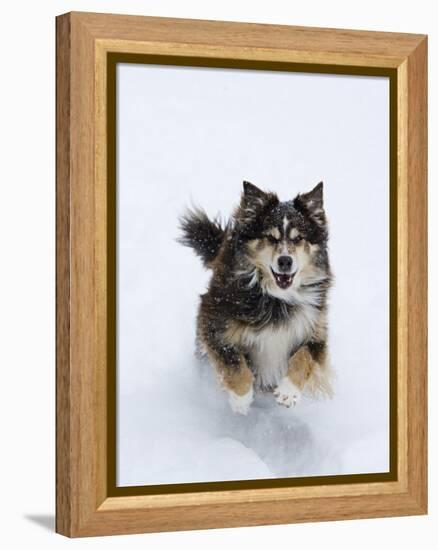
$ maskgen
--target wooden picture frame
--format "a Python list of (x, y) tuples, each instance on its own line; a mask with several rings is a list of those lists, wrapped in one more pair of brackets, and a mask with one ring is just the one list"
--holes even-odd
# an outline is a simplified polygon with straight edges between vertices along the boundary
[[(427, 73), (427, 37), (422, 35), (357, 31), (84, 13), (72, 13), (57, 17), (57, 365), (56, 369), (57, 532), (70, 537), (118, 534), (423, 514), (427, 512)], [(110, 199), (114, 170), (114, 142), (111, 138), (114, 97), (113, 67), (119, 59), (138, 59), (142, 57), (164, 63), (203, 66), (299, 70), (318, 73), (387, 75), (391, 80), (391, 207), (392, 255), (391, 322), (395, 325), (391, 340), (393, 409), (391, 413), (392, 449), (390, 475), (360, 475), (345, 479), (314, 478), (306, 483), (248, 483), (189, 484), (146, 491), (118, 492), (114, 486), (114, 383), (110, 379), (114, 362), (114, 251), (114, 204)]]

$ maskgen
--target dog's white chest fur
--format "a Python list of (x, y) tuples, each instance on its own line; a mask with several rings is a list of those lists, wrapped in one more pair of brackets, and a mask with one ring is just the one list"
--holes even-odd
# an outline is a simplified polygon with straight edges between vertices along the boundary
[(299, 307), (289, 322), (277, 327), (269, 326), (259, 331), (247, 331), (245, 335), (245, 344), (249, 347), (251, 359), (255, 369), (255, 384), (259, 387), (276, 387), (287, 372), (289, 358), (292, 350), (310, 338), (314, 330), (319, 310), (310, 306)]

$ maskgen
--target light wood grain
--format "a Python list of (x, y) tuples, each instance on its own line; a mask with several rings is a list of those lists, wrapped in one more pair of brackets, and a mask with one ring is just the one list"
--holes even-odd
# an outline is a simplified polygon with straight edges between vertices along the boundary
[[(278, 523), (426, 513), (427, 508), (426, 429), (426, 126), (426, 38), (420, 35), (339, 30), (93, 14), (74, 13), (60, 16), (57, 22), (57, 531), (68, 536), (79, 536)], [(336, 485), (130, 497), (108, 497), (106, 482), (106, 313), (106, 56), (107, 52), (141, 53), (181, 56), (306, 63), (360, 67), (389, 67), (397, 70), (398, 90), (398, 209), (397, 216), (398, 238), (398, 480), (394, 482)]]
[(56, 531), (70, 535), (71, 509), (72, 497), (71, 493), (70, 474), (72, 468), (70, 451), (71, 445), (70, 419), (71, 415), (70, 384), (70, 247), (70, 84), (70, 51), (68, 46), (70, 38), (70, 18), (57, 18), (57, 47), (56, 70), (57, 101), (56, 110), (57, 135), (56, 146), (56, 313), (56, 446), (57, 453), (56, 472)]
[(408, 359), (407, 404), (408, 425), (407, 429), (409, 494), (416, 500), (420, 509), (426, 510), (427, 506), (427, 287), (427, 40), (423, 40), (408, 59), (408, 81), (407, 85), (408, 107), (407, 113), (408, 129), (408, 150), (407, 155), (408, 177), (408, 215), (407, 219), (408, 235), (408, 278), (407, 285), (409, 293), (408, 308)]
[(409, 303), (408, 280), (408, 249), (409, 229), (406, 221), (408, 214), (408, 191), (409, 187), (408, 170), (408, 124), (407, 119), (408, 107), (407, 90), (408, 75), (407, 60), (399, 66), (397, 73), (398, 110), (397, 117), (397, 141), (398, 159), (397, 172), (398, 176), (397, 187), (397, 235), (398, 239), (397, 246), (397, 274), (398, 278), (397, 285), (398, 296), (397, 313), (398, 320), (397, 327), (397, 355), (398, 431), (399, 479), (404, 481), (406, 491), (407, 489), (408, 469), (407, 452), (407, 429), (408, 423), (407, 408), (408, 348), (408, 315)]
[(379, 58), (380, 64), (392, 59), (393, 66), (398, 66), (423, 39), (422, 35), (399, 33), (388, 33), (339, 29), (331, 29), (276, 25), (167, 18), (87, 13), (72, 13), (72, 21), (79, 21), (86, 27), (88, 32), (100, 40), (113, 40), (127, 42), (170, 44), (174, 47), (182, 44), (199, 45), (218, 48), (226, 56), (229, 49), (237, 48), (241, 55), (245, 55), (246, 47), (250, 52), (258, 49), (295, 52), (321, 54), (327, 59), (331, 54), (366, 56)]

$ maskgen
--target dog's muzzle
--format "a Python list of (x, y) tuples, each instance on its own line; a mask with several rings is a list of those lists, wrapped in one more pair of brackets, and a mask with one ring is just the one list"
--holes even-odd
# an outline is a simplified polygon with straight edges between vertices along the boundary
[(283, 289), (287, 289), (292, 284), (295, 273), (279, 273), (275, 271), (271, 268), (271, 271), (274, 277), (276, 283), (279, 288)]

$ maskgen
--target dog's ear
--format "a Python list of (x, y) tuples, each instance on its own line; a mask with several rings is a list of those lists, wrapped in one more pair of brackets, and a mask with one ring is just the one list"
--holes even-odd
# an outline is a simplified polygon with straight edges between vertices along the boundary
[(323, 182), (321, 181), (310, 191), (306, 193), (298, 195), (294, 200), (294, 207), (300, 211), (307, 214), (319, 224), (325, 224), (326, 220), (324, 211), (323, 198)]
[(267, 193), (266, 193), (250, 182), (248, 181), (243, 181), (243, 192), (242, 199), (255, 199), (262, 200), (266, 197)]
[(309, 193), (300, 194), (295, 200), (300, 202), (311, 212), (316, 212), (319, 210), (323, 209), (323, 183), (321, 180)]
[(272, 193), (263, 191), (253, 184), (247, 181), (243, 181), (243, 192), (241, 198), (240, 204), (235, 213), (235, 218), (239, 225), (244, 226), (254, 223), (260, 215), (264, 213), (267, 209), (276, 205), (279, 201), (277, 196)]

